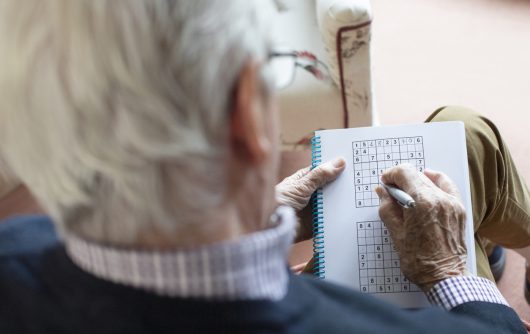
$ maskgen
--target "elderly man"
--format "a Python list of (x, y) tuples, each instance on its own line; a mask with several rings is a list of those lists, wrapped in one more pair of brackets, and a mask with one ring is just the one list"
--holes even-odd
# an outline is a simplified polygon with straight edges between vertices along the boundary
[[(276, 107), (269, 64), (274, 53), (269, 42), (265, 10), (257, 9), (257, 1), (165, 0), (8, 0), (0, 2), (0, 141), (2, 156), (31, 190), (52, 217), (22, 217), (0, 224), (0, 332), (5, 333), (316, 333), (390, 332), (409, 333), (494, 333), (523, 332), (522, 324), (491, 282), (465, 272), (465, 249), (460, 238), (465, 214), (449, 180), (435, 171), (422, 176), (403, 167), (390, 170), (383, 177), (411, 192), (421, 205), (415, 212), (403, 214), (383, 190), (381, 213), (400, 249), (406, 274), (433, 297), (434, 303), (451, 311), (436, 307), (415, 311), (402, 310), (375, 299), (304, 275), (294, 276), (286, 268), (286, 255), (295, 233), (295, 217), (292, 209), (277, 206), (274, 187), (278, 166)], [(340, 158), (311, 171), (303, 171), (278, 186), (278, 198), (302, 210), (314, 190), (335, 178), (346, 166)], [(476, 217), (478, 228), (497, 208), (503, 197), (491, 197), (490, 183), (519, 181), (515, 169), (508, 169), (499, 161), (510, 158), (504, 148), (495, 161), (471, 160), (472, 174), (484, 163), (496, 167), (493, 180), (481, 180), (474, 194), (488, 194)], [(492, 131), (480, 118), (466, 113), (470, 139), (479, 153), (502, 145), (495, 137), (489, 141), (476, 141), (477, 127)], [(425, 233), (438, 233), (441, 237), (427, 249), (421, 249), (415, 239)], [(520, 198), (510, 205), (526, 205), (529, 198)], [(507, 233), (496, 241), (513, 242)], [(448, 112), (439, 116), (453, 118), (460, 114)], [(472, 159), (481, 158), (470, 150)]]

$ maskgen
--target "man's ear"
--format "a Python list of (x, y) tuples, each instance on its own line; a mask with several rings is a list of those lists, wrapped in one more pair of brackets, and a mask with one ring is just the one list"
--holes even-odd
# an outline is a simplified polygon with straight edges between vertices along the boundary
[(259, 76), (260, 66), (258, 63), (248, 60), (240, 73), (234, 88), (233, 95), (233, 100), (230, 121), (230, 135), (231, 145), (234, 153), (238, 159), (247, 163), (254, 165), (258, 165), (266, 159), (270, 152), (271, 142), (267, 135), (264, 113), (266, 111), (264, 97), (261, 95), (263, 91)]

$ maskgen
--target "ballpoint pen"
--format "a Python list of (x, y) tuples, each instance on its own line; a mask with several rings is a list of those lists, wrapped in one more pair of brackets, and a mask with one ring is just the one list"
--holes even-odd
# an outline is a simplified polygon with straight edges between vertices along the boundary
[(402, 190), (393, 186), (392, 186), (382, 183), (382, 184), (391, 196), (404, 208), (412, 208), (416, 206), (416, 202), (414, 200), (409, 194)]

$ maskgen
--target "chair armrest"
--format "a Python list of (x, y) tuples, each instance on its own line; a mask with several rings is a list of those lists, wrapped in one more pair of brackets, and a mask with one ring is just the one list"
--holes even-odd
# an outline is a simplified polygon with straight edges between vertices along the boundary
[(378, 123), (373, 104), (373, 92), (371, 62), (371, 30), (372, 14), (369, 0), (317, 0), (316, 7), (316, 14), (321, 35), (327, 52), (329, 65), (332, 78), (341, 90), (344, 111), (344, 127), (354, 126), (359, 123), (358, 119), (371, 119), (371, 125)]

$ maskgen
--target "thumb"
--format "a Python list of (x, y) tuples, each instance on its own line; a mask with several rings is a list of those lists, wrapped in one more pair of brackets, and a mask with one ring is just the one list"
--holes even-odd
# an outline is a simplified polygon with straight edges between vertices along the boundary
[(342, 172), (345, 168), (346, 164), (344, 159), (340, 157), (330, 161), (329, 161), (319, 166), (312, 170), (307, 173), (303, 179), (303, 181), (307, 187), (314, 191), (319, 188), (336, 179)]

